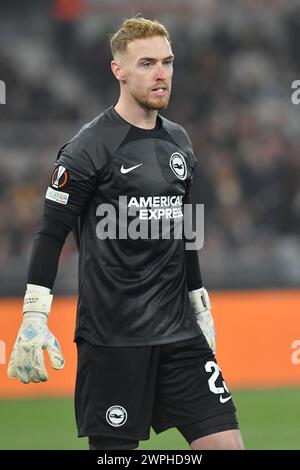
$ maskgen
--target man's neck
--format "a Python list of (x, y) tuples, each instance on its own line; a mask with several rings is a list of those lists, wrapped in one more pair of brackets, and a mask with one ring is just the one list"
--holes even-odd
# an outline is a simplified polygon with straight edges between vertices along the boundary
[(117, 113), (125, 120), (129, 123), (137, 127), (144, 129), (153, 129), (156, 124), (157, 114), (158, 114), (157, 110), (148, 110), (143, 108), (137, 103), (126, 103), (122, 100), (120, 98), (118, 102), (114, 108)]

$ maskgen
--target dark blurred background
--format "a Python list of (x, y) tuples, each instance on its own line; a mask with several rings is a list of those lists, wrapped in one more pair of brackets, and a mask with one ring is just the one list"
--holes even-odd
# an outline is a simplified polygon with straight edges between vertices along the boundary
[[(23, 295), (32, 240), (41, 216), (42, 203), (58, 148), (78, 131), (80, 126), (117, 101), (119, 89), (110, 69), (109, 33), (114, 32), (125, 18), (141, 13), (145, 17), (159, 19), (170, 31), (175, 59), (173, 93), (169, 107), (162, 114), (188, 128), (202, 171), (201, 187), (197, 188), (205, 205), (205, 243), (200, 255), (205, 285), (211, 289), (300, 287), (300, 107), (291, 102), (292, 82), (300, 77), (300, 2), (293, 0), (155, 0), (139, 2), (111, 0), (25, 0), (0, 0), (0, 78), (7, 86), (6, 104), (0, 106), (0, 295)], [(77, 256), (74, 241), (70, 235), (62, 255), (54, 292), (67, 294), (76, 292)]]

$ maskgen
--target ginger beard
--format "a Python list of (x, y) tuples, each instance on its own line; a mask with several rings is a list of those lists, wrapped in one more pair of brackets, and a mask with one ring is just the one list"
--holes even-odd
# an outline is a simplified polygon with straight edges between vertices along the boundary
[[(150, 90), (147, 92), (140, 92), (131, 90), (131, 95), (140, 106), (148, 110), (159, 110), (167, 108), (169, 102), (171, 89), (162, 84), (163, 91), (156, 91)], [(154, 88), (160, 89), (159, 84)]]

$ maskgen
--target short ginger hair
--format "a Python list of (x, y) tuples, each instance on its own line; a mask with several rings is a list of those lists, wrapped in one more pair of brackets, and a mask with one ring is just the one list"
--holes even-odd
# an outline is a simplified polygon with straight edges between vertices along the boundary
[(126, 52), (127, 47), (128, 43), (136, 39), (141, 39), (156, 36), (163, 36), (171, 43), (170, 39), (169, 34), (165, 26), (156, 20), (152, 20), (146, 19), (142, 17), (135, 17), (124, 20), (124, 21), (118, 31), (113, 34), (110, 39), (111, 52), (113, 57), (118, 53), (122, 53)]

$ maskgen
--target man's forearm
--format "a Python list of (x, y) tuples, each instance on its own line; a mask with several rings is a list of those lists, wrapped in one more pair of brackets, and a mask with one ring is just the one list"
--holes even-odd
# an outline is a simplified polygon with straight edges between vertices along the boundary
[(27, 284), (32, 284), (47, 287), (52, 289), (56, 276), (58, 267), (59, 259), (66, 237), (71, 230), (77, 218), (76, 214), (67, 213), (63, 216), (54, 208), (46, 206), (44, 215), (41, 226), (34, 240), (29, 266), (27, 280)]
[(32, 284), (47, 287), (52, 289), (56, 276), (58, 267), (59, 259), (64, 242), (42, 234), (36, 239), (34, 241), (30, 260), (27, 278), (27, 284)]
[(197, 250), (185, 250), (186, 269), (186, 273), (187, 285), (189, 292), (203, 287), (199, 259)]

